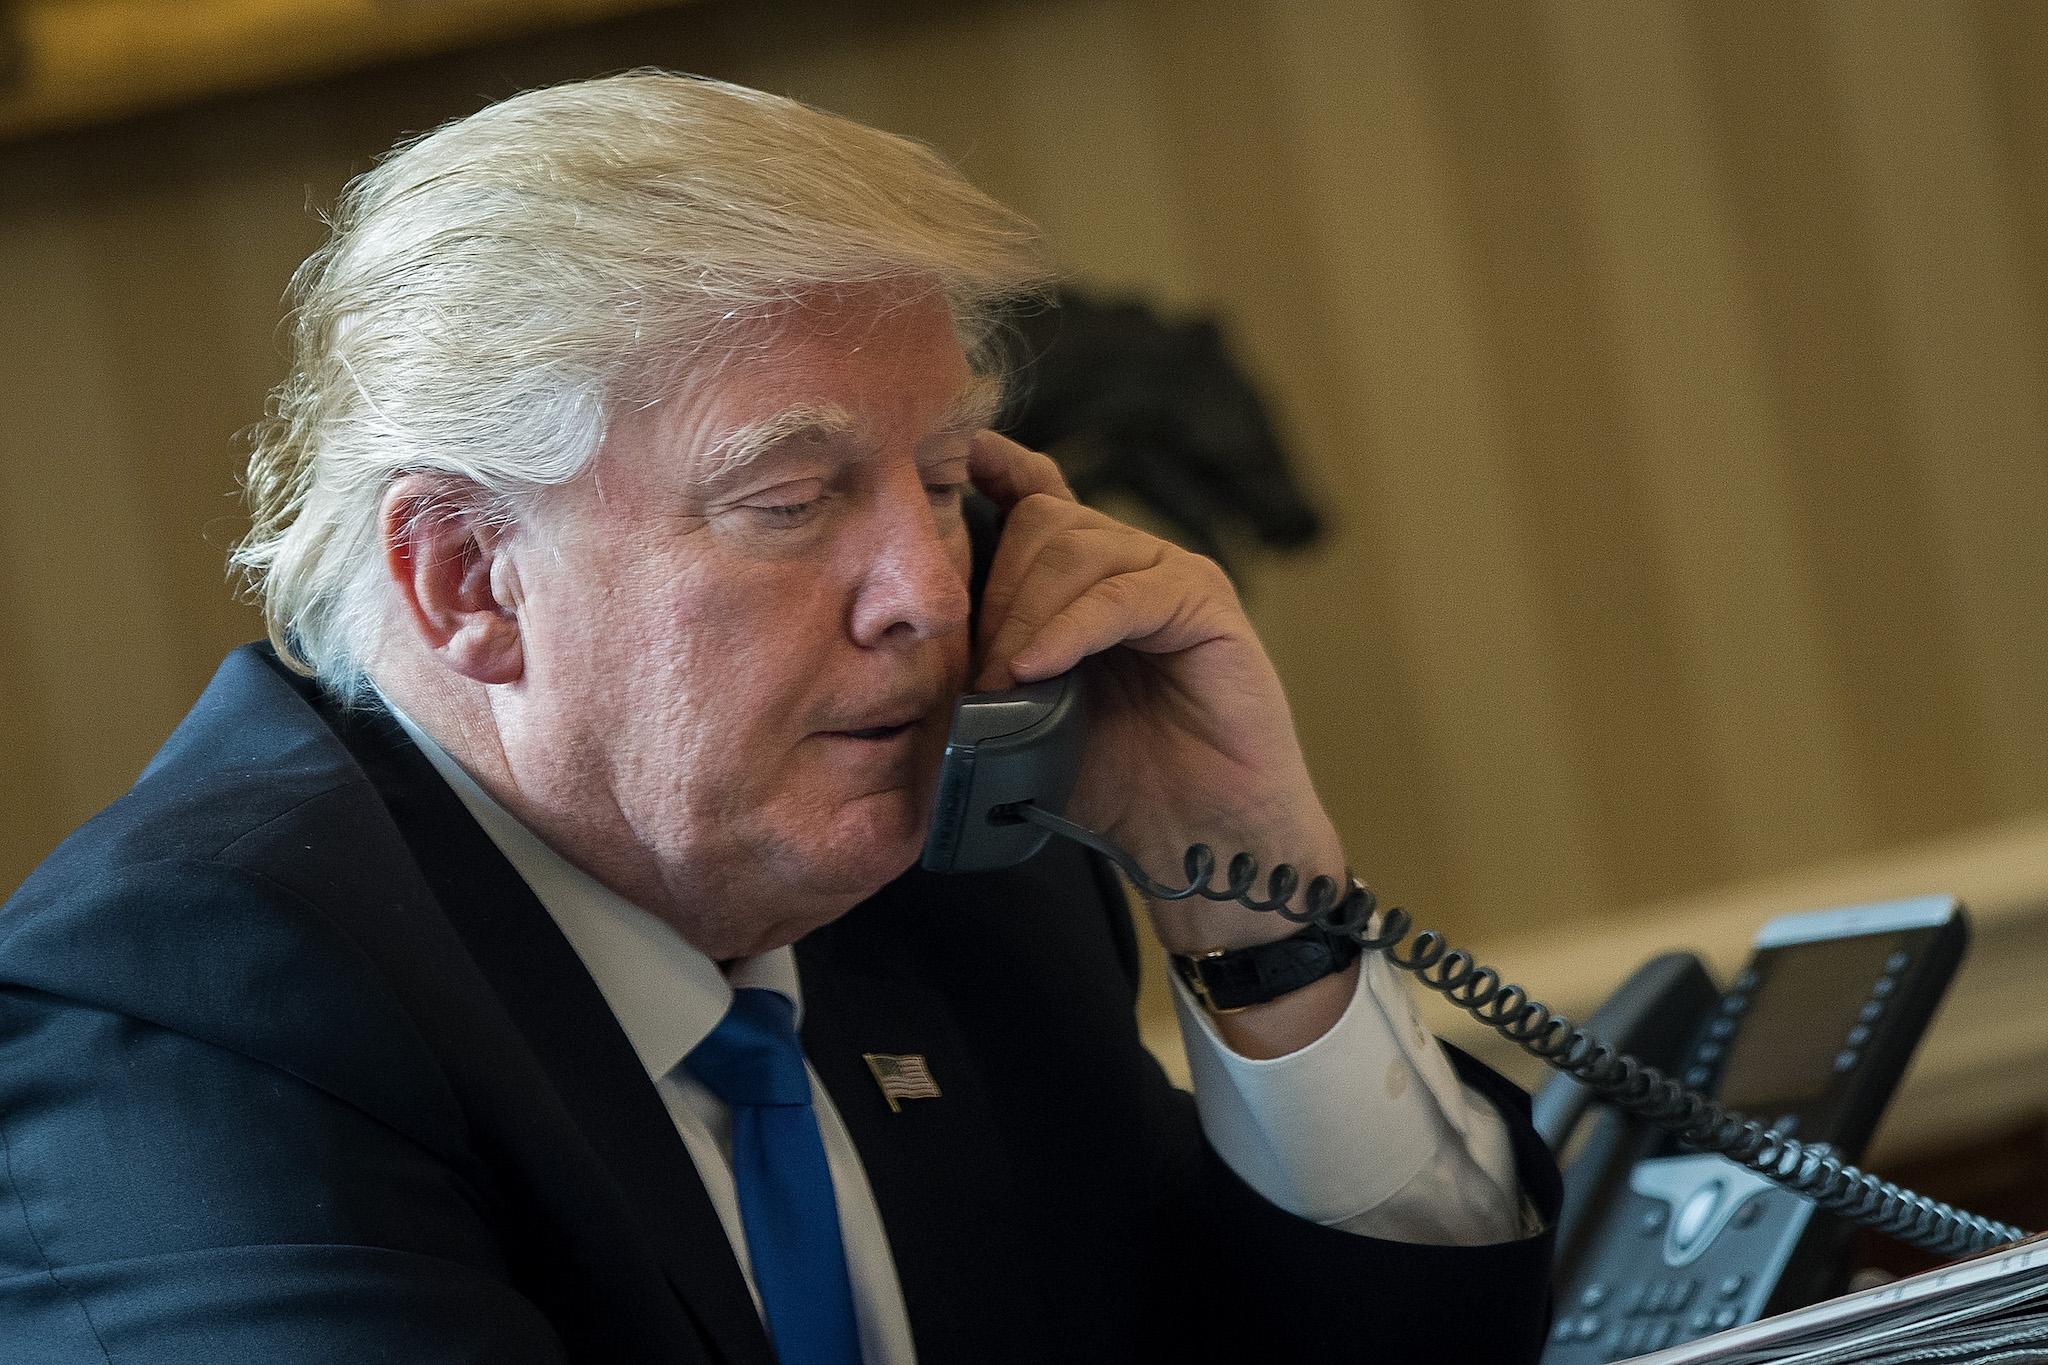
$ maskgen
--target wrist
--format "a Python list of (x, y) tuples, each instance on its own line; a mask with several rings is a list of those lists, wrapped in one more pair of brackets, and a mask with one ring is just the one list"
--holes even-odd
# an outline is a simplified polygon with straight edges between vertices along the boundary
[(1237, 1055), (1253, 1060), (1270, 1060), (1294, 1054), (1323, 1038), (1342, 1020), (1355, 994), (1361, 966), (1355, 959), (1346, 968), (1270, 1001), (1224, 1015), (1209, 1015), (1210, 1025), (1222, 1043)]
[(1347, 968), (1361, 954), (1358, 940), (1313, 923), (1300, 926), (1286, 938), (1245, 948), (1216, 948), (1197, 954), (1171, 953), (1169, 962), (1182, 983), (1212, 1016), (1225, 1016), (1269, 1002)]

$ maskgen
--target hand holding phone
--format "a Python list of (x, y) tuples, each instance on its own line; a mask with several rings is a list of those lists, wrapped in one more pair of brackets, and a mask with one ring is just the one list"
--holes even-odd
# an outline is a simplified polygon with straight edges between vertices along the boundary
[[(1007, 516), (982, 599), (977, 629), (975, 691), (995, 691), (1046, 679), (1080, 666), (1089, 674), (1086, 740), (1068, 814), (1111, 838), (1150, 867), (1176, 868), (1188, 844), (1203, 840), (1335, 876), (1345, 870), (1341, 844), (1310, 783), (1282, 687), (1227, 578), (1214, 563), (1075, 502), (1053, 461), (986, 431), (973, 441), (969, 475)], [(1151, 905), (1160, 936), (1171, 951), (1194, 953), (1285, 937), (1295, 926), (1233, 905)]]

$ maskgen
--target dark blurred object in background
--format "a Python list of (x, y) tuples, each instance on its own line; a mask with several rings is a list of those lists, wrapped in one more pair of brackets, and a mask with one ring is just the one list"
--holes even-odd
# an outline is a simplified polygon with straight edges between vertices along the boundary
[(0, 0), (0, 94), (5, 94), (25, 75), (27, 64), (27, 49), (21, 29), (21, 19), (17, 4), (12, 0)]
[(1164, 521), (1182, 544), (1233, 569), (1227, 547), (1248, 535), (1269, 547), (1292, 548), (1308, 544), (1321, 534), (1322, 519), (1299, 484), (1251, 379), (1234, 361), (1215, 320), (1169, 321), (1142, 303), (1097, 301), (1082, 293), (1061, 290), (1054, 306), (1020, 311), (1013, 323), (1020, 349), (1017, 382), (1002, 424), (1007, 435), (1056, 459), (1080, 499), (1091, 504), (1118, 493), (1134, 498)]

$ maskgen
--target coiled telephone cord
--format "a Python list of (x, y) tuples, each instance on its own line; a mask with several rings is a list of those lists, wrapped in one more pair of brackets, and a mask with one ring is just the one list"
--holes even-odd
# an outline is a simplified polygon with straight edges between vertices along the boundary
[[(1985, 1250), (2026, 1237), (2024, 1231), (1907, 1190), (1717, 1103), (1588, 1033), (1432, 930), (1421, 931), (1404, 947), (1414, 920), (1401, 907), (1380, 908), (1375, 893), (1353, 876), (1342, 890), (1334, 879), (1319, 874), (1301, 889), (1297, 869), (1280, 862), (1268, 873), (1264, 898), (1252, 894), (1260, 873), (1257, 859), (1243, 851), (1230, 858), (1222, 887), (1210, 886), (1217, 858), (1208, 844), (1191, 844), (1182, 860), (1188, 885), (1174, 888), (1153, 880), (1133, 858), (1100, 834), (1027, 802), (1008, 809), (1017, 818), (1093, 850), (1111, 861), (1144, 893), (1159, 899), (1229, 901), (1353, 938), (1533, 1056), (1586, 1085), (1603, 1101), (1669, 1129), (1697, 1150), (1720, 1154), (1812, 1200), (1818, 1207), (1940, 1255), (1952, 1256)], [(1303, 888), (1303, 909), (1290, 904)]]

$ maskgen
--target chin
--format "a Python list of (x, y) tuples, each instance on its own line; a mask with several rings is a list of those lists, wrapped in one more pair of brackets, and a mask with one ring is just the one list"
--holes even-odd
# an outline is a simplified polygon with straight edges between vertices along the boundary
[(928, 803), (910, 800), (902, 793), (888, 793), (862, 799), (841, 811), (834, 828), (823, 832), (827, 845), (818, 859), (819, 869), (835, 888), (863, 900), (914, 865), (922, 849), (928, 818)]

